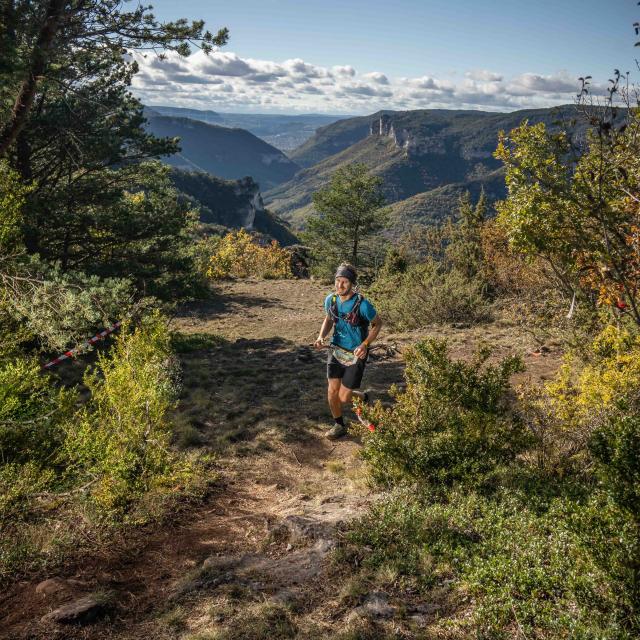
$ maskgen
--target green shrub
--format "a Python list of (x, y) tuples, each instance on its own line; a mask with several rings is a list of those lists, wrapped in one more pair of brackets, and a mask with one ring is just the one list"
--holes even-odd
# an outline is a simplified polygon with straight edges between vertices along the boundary
[(50, 376), (42, 374), (41, 368), (35, 359), (17, 358), (0, 365), (0, 458), (3, 464), (32, 462), (37, 465), (54, 466), (56, 462), (56, 453), (64, 438), (63, 424), (72, 414), (76, 393), (72, 390), (67, 390), (53, 386)]
[(485, 350), (471, 363), (451, 362), (443, 342), (424, 340), (407, 354), (406, 391), (395, 394), (396, 404), (390, 409), (362, 407), (365, 414), (377, 427), (372, 434), (365, 433), (364, 455), (373, 478), (394, 489), (350, 529), (350, 553), (369, 570), (389, 566), (400, 576), (397, 585), (408, 580), (423, 591), (451, 584), (459, 597), (472, 602), (472, 619), (455, 623), (486, 638), (576, 638), (629, 639), (638, 637), (640, 630), (640, 425), (638, 409), (638, 338), (623, 329), (608, 326), (586, 351), (586, 361), (569, 358), (555, 379), (541, 389), (528, 393), (515, 416), (505, 405), (510, 374), (519, 368), (516, 358), (487, 367)]
[(207, 272), (208, 277), (215, 281), (231, 277), (256, 277), (268, 279), (288, 278), (292, 276), (290, 261), (290, 254), (279, 246), (278, 242), (274, 240), (267, 246), (260, 246), (246, 230), (240, 229), (240, 231), (228, 233), (215, 244), (215, 252), (211, 255)]
[(620, 626), (634, 638), (640, 637), (640, 527), (637, 521), (637, 514), (630, 514), (619, 507), (606, 492), (596, 491), (583, 508), (575, 509), (569, 516), (569, 525), (575, 533), (582, 552), (590, 557), (603, 576), (601, 588), (609, 590), (615, 599), (611, 604), (612, 609), (620, 620)]
[(410, 266), (403, 271), (387, 273), (383, 271), (368, 292), (381, 314), (391, 325), (401, 329), (410, 329), (422, 327), (429, 324), (458, 322), (473, 323), (489, 320), (490, 316), (488, 304), (483, 295), (481, 282), (475, 279), (469, 280), (457, 270), (447, 271), (440, 264), (428, 258), (424, 263)]
[(171, 471), (173, 456), (169, 451), (170, 427), (165, 416), (175, 399), (175, 368), (170, 349), (170, 339), (165, 320), (156, 313), (144, 318), (138, 327), (125, 327), (108, 354), (98, 356), (98, 368), (85, 376), (85, 383), (91, 392), (91, 399), (68, 430), (64, 453), (75, 471), (96, 478), (96, 483), (91, 490), (91, 497), (101, 513), (114, 517), (124, 515), (135, 499), (151, 489), (158, 479)]
[(521, 393), (520, 412), (535, 438), (535, 455), (540, 467), (554, 472), (581, 471), (592, 470), (595, 461), (602, 479), (618, 497), (620, 505), (638, 514), (640, 506), (640, 492), (633, 487), (640, 481), (640, 466), (637, 462), (640, 451), (640, 408), (638, 392), (640, 385), (640, 337), (634, 332), (608, 325), (590, 343), (582, 348), (583, 359), (579, 359), (573, 354), (566, 355), (563, 366), (553, 379), (538, 389), (523, 389)]
[(48, 489), (54, 484), (56, 477), (53, 470), (41, 468), (38, 464), (31, 462), (23, 464), (8, 463), (0, 466), (0, 531), (3, 524), (19, 522), (27, 518), (29, 511), (29, 507), (35, 495)]
[(593, 544), (604, 554), (612, 552), (611, 541), (598, 534), (587, 540), (579, 521), (594, 519), (590, 530), (597, 531), (598, 526), (610, 529), (615, 522), (610, 516), (562, 495), (538, 502), (533, 509), (529, 494), (513, 487), (487, 498), (462, 486), (448, 491), (445, 500), (437, 501), (409, 490), (393, 492), (370, 509), (369, 513), (352, 526), (347, 538), (360, 564), (373, 569), (391, 565), (428, 597), (428, 589), (448, 583), (475, 601), (472, 619), (458, 624), (471, 626), (478, 637), (497, 638), (523, 637), (532, 638), (632, 638), (637, 625), (629, 616), (629, 611), (604, 567), (594, 560)]
[(521, 359), (509, 356), (497, 365), (488, 365), (489, 349), (480, 350), (472, 362), (454, 361), (450, 359), (445, 341), (427, 339), (418, 343), (407, 353), (405, 377), (408, 385), (403, 393), (395, 393), (395, 405), (388, 410), (377, 404), (368, 417), (379, 427), (366, 438), (363, 454), (373, 479), (385, 485), (408, 482), (448, 484), (466, 477), (478, 481), (498, 464), (511, 460), (528, 442), (523, 428), (510, 419), (505, 401), (510, 375), (522, 369)]
[(601, 427), (595, 430), (590, 441), (590, 450), (597, 463), (597, 471), (605, 487), (616, 504), (623, 509), (635, 520), (636, 524), (640, 527), (640, 415), (636, 413), (632, 415), (613, 416)]

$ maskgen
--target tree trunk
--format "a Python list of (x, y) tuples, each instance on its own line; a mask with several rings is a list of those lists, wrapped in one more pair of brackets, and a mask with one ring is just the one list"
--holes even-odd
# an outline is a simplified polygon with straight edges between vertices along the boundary
[(28, 75), (23, 81), (15, 101), (10, 119), (0, 135), (0, 157), (5, 155), (26, 124), (37, 90), (37, 85), (46, 68), (49, 57), (49, 52), (59, 27), (60, 20), (63, 14), (66, 0), (50, 0), (47, 10), (46, 17), (33, 50)]
[(25, 183), (30, 183), (33, 177), (33, 174), (31, 160), (31, 149), (29, 141), (24, 130), (18, 134), (16, 141), (16, 169)]
[(354, 238), (352, 250), (352, 256), (351, 261), (353, 266), (357, 268), (358, 264), (357, 256), (358, 252), (359, 236), (359, 226), (357, 225), (354, 230)]

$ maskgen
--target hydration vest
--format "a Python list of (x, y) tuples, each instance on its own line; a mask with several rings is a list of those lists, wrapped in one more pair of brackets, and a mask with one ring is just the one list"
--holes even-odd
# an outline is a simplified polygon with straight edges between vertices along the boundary
[(361, 335), (361, 342), (365, 340), (369, 332), (369, 320), (360, 313), (360, 307), (364, 298), (361, 294), (356, 293), (356, 300), (352, 309), (349, 313), (345, 314), (338, 311), (338, 298), (337, 294), (333, 294), (329, 308), (329, 313), (335, 325), (339, 319), (346, 321), (350, 325), (359, 327)]

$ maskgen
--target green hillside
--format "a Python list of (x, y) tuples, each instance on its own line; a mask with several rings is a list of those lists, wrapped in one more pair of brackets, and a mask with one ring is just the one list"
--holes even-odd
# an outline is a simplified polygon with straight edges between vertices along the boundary
[(351, 146), (347, 149), (326, 159), (313, 167), (301, 171), (291, 180), (269, 191), (265, 196), (269, 202), (272, 209), (279, 212), (288, 219), (294, 217), (292, 213), (310, 203), (312, 193), (328, 183), (331, 175), (339, 166), (355, 162), (363, 162), (371, 166), (383, 167), (393, 161), (400, 163), (403, 155), (401, 150), (396, 149), (391, 140), (375, 137), (369, 137)]
[(375, 117), (387, 112), (380, 112), (371, 116), (357, 117), (344, 119), (317, 129), (314, 135), (302, 145), (288, 154), (290, 158), (303, 167), (309, 167), (318, 163), (327, 157), (336, 154), (364, 138), (368, 135), (371, 121)]
[(232, 229), (237, 229), (243, 227), (252, 229), (268, 235), (277, 240), (284, 246), (297, 242), (296, 236), (290, 231), (289, 226), (264, 208), (257, 183), (248, 177), (238, 180), (224, 180), (203, 172), (191, 172), (175, 169), (171, 173), (171, 178), (177, 189), (200, 210), (200, 222), (218, 225)]
[(430, 224), (436, 221), (442, 221), (456, 211), (458, 200), (465, 192), (469, 192), (473, 202), (477, 200), (483, 188), (489, 203), (503, 198), (505, 194), (504, 179), (504, 169), (499, 169), (491, 174), (480, 179), (448, 184), (413, 196), (395, 203), (391, 207), (391, 232), (393, 236), (398, 236), (407, 231), (415, 224)]
[[(531, 123), (544, 122), (550, 126), (576, 116), (575, 109), (569, 106), (562, 108), (526, 110), (510, 113), (494, 113), (474, 111), (427, 110), (400, 112), (380, 112), (368, 117), (343, 120), (318, 130), (313, 138), (290, 156), (302, 165), (317, 159), (316, 164), (301, 171), (291, 180), (276, 187), (265, 194), (265, 200), (273, 210), (298, 226), (303, 226), (313, 192), (327, 184), (331, 175), (338, 167), (354, 162), (362, 162), (370, 166), (373, 173), (382, 177), (387, 198), (390, 203), (407, 202), (394, 208), (399, 225), (403, 210), (411, 218), (424, 222), (439, 218), (456, 208), (458, 194), (468, 188), (474, 193), (484, 186), (491, 201), (504, 196), (504, 183), (499, 173), (500, 163), (493, 158), (499, 132), (511, 130), (526, 119)], [(584, 125), (575, 129), (578, 136)]]
[(249, 176), (260, 184), (261, 189), (266, 190), (292, 178), (300, 167), (280, 151), (249, 132), (241, 129), (232, 129), (180, 117), (156, 116), (150, 110), (147, 125), (148, 130), (160, 137), (180, 137), (181, 152), (161, 159), (178, 169), (206, 172), (225, 179), (237, 179)]

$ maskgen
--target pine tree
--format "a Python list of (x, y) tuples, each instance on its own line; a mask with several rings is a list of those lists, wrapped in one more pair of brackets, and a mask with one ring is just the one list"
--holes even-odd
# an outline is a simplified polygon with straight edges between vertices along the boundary
[(165, 169), (145, 161), (179, 150), (177, 140), (156, 138), (145, 131), (142, 105), (128, 90), (138, 67), (126, 52), (144, 49), (170, 50), (186, 56), (192, 43), (206, 51), (227, 41), (226, 28), (213, 37), (201, 21), (160, 23), (142, 4), (126, 12), (123, 1), (5, 0), (0, 11), (1, 42), (7, 53), (0, 65), (0, 149), (23, 184), (31, 186), (22, 210), (22, 234), (26, 252), (58, 266), (61, 272), (127, 278), (146, 293), (168, 296), (184, 293), (191, 268), (186, 249), (190, 215), (188, 206), (179, 202)]
[(367, 267), (371, 265), (370, 243), (384, 227), (390, 211), (384, 207), (386, 199), (382, 191), (382, 178), (369, 174), (367, 165), (356, 163), (339, 169), (334, 173), (328, 186), (313, 194), (313, 203), (317, 214), (309, 219), (304, 240), (312, 249), (318, 269), (324, 273), (332, 270), (337, 263), (346, 260), (358, 267)]

